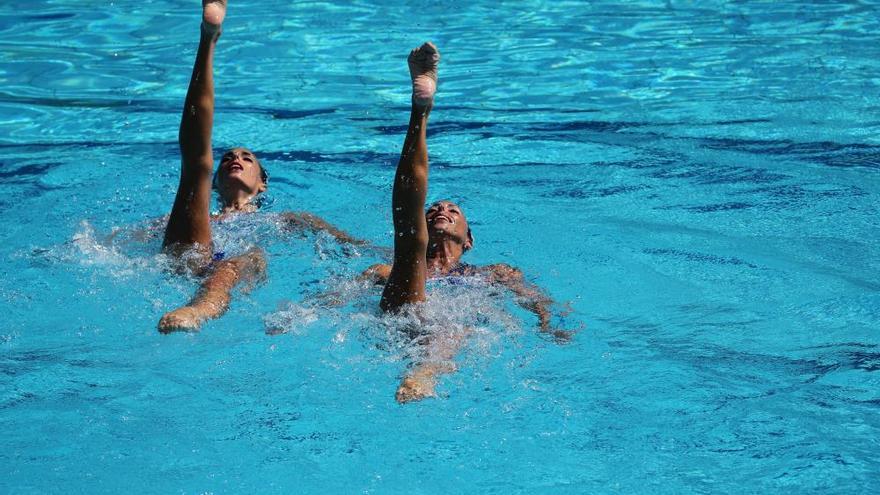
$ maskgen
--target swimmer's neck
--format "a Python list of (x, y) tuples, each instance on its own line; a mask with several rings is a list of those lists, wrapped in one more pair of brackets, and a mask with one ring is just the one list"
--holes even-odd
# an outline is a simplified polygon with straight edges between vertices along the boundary
[(429, 274), (440, 275), (445, 275), (459, 266), (461, 258), (464, 252), (463, 246), (457, 241), (450, 239), (443, 239), (439, 241), (430, 240), (426, 253), (427, 265), (427, 270)]
[(231, 199), (226, 198), (222, 198), (223, 206), (220, 213), (223, 215), (233, 213), (249, 213), (257, 211), (258, 207), (252, 202), (256, 195), (251, 195), (241, 194), (236, 197)]

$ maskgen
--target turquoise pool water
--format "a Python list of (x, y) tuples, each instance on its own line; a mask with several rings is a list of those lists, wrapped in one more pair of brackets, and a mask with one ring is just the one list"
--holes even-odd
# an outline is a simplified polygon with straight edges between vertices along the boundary
[[(445, 2), (417, 7), (409, 2), (233, 2), (217, 57), (216, 147), (250, 146), (271, 170), (271, 206), (265, 215), (220, 228), (217, 241), (234, 246), (246, 234), (260, 240), (269, 256), (269, 281), (237, 296), (228, 313), (195, 335), (159, 335), (155, 328), (161, 314), (188, 300), (197, 283), (165, 272), (157, 240), (138, 231), (169, 211), (178, 175), (176, 127), (197, 39), (199, 13), (196, 1), (111, 2), (7, 0), (0, 5), (0, 255), (0, 493), (730, 493), (871, 493), (880, 488), (880, 275), (880, 180), (880, 5), (876, 2)], [(506, 262), (518, 266), (571, 313), (556, 322), (581, 331), (564, 347), (535, 335), (534, 320), (502, 297), (476, 289), (456, 295), (456, 316), (480, 313), (479, 331), (459, 358), (459, 372), (441, 379), (438, 399), (400, 406), (392, 398), (407, 361), (407, 348), (374, 310), (379, 294), (346, 281), (382, 256), (370, 252), (346, 253), (323, 237), (280, 235), (271, 215), (290, 209), (311, 211), (376, 244), (390, 244), (390, 184), (407, 117), (406, 52), (427, 38), (436, 42), (444, 55), (429, 144), (433, 166), (429, 199), (461, 199), (477, 235), (470, 263)], [(308, 305), (307, 297), (330, 287), (354, 297), (354, 303), (336, 310)], [(283, 318), (289, 333), (271, 336), (263, 332), (265, 318)]]

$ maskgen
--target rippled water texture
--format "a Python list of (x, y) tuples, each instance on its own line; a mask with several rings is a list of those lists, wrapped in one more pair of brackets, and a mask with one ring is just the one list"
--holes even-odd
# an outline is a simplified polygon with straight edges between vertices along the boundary
[[(167, 273), (151, 223), (169, 211), (178, 177), (177, 125), (198, 35), (198, 1), (127, 2), (6, 0), (0, 4), (0, 439), (0, 492), (9, 493), (765, 493), (872, 493), (880, 489), (880, 324), (880, 179), (880, 4), (876, 2), (696, 2), (286, 2), (233, 0), (217, 55), (216, 148), (244, 145), (256, 151), (271, 173), (269, 213), (306, 209), (382, 246), (391, 243), (390, 184), (408, 114), (407, 50), (429, 38), (442, 49), (440, 90), (430, 126), (432, 170), (429, 199), (460, 199), (477, 236), (468, 262), (515, 264), (559, 301), (557, 324), (581, 331), (563, 347), (536, 335), (534, 318), (483, 288), (454, 295), (455, 310), (477, 313), (478, 330), (458, 359), (458, 373), (442, 378), (437, 399), (399, 407), (393, 392), (407, 365), (408, 349), (375, 311), (377, 291), (349, 281), (382, 253), (344, 251), (322, 236), (283, 236), (269, 215), (218, 231), (220, 241), (236, 247), (244, 235), (262, 242), (269, 261), (269, 281), (238, 294), (228, 313), (195, 335), (158, 335), (157, 319), (193, 294), (196, 281)], [(310, 306), (309, 297), (335, 287), (356, 299), (338, 308)], [(266, 336), (264, 322), (280, 318), (288, 333)]]

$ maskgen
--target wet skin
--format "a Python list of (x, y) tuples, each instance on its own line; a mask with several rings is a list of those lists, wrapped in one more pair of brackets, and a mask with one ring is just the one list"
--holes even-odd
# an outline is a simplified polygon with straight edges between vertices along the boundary
[[(475, 244), (466, 217), (458, 205), (450, 201), (440, 201), (423, 210), (427, 193), (429, 164), (426, 132), (437, 84), (439, 53), (434, 45), (429, 42), (411, 51), (408, 61), (413, 87), (412, 103), (409, 124), (394, 179), (392, 197), (392, 213), (394, 224), (394, 259), (392, 265), (378, 264), (367, 269), (362, 276), (384, 286), (380, 306), (383, 311), (394, 312), (409, 304), (416, 304), (425, 300), (425, 286), (427, 279), (449, 275), (482, 275), (491, 283), (504, 286), (516, 295), (518, 304), (538, 315), (540, 330), (560, 340), (568, 338), (567, 333), (552, 328), (550, 308), (552, 301), (533, 285), (526, 282), (520, 271), (504, 263), (479, 267), (461, 264), (461, 256)], [(454, 366), (440, 366), (435, 363), (451, 360), (465, 338), (460, 335), (454, 339), (433, 346), (441, 356), (428, 355), (405, 376), (397, 390), (396, 397), (399, 402), (407, 402), (433, 396), (437, 375), (454, 371)]]
[[(221, 155), (215, 182), (212, 138), (214, 107), (213, 59), (226, 14), (227, 1), (202, 1), (202, 19), (200, 40), (182, 113), (178, 137), (181, 155), (181, 171), (178, 189), (165, 231), (163, 249), (173, 257), (182, 259), (182, 268), (205, 277), (196, 295), (187, 305), (167, 313), (161, 318), (158, 327), (161, 332), (196, 331), (204, 320), (220, 316), (229, 306), (231, 290), (243, 280), (260, 280), (265, 274), (267, 260), (261, 249), (253, 249), (239, 256), (221, 260), (213, 260), (211, 221), (229, 214), (251, 213), (257, 210), (254, 200), (268, 188), (258, 159), (254, 152), (246, 148), (234, 148)], [(312, 214), (288, 212), (281, 215), (290, 230), (325, 231), (341, 242), (362, 245), (365, 244)], [(213, 217), (210, 212), (214, 184), (219, 194), (222, 206), (221, 214)]]

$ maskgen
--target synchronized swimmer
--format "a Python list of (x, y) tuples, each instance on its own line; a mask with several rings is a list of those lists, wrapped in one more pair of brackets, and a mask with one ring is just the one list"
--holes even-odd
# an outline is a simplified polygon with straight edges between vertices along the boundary
[[(243, 254), (227, 258), (224, 253), (215, 253), (212, 248), (211, 222), (232, 215), (253, 213), (258, 210), (258, 197), (268, 188), (268, 175), (254, 153), (246, 148), (236, 147), (223, 154), (215, 174), (212, 147), (212, 135), (214, 108), (213, 61), (216, 44), (222, 32), (222, 23), (226, 14), (227, 0), (203, 0), (203, 16), (199, 45), (184, 105), (178, 136), (181, 154), (181, 176), (175, 200), (166, 227), (163, 244), (164, 250), (182, 262), (187, 269), (202, 276), (204, 280), (197, 294), (187, 305), (165, 314), (157, 325), (162, 333), (197, 330), (203, 321), (220, 316), (228, 308), (231, 290), (242, 281), (259, 279), (266, 271), (266, 258), (262, 251), (255, 248)], [(325, 231), (341, 243), (364, 245), (364, 241), (357, 240), (313, 214), (286, 212), (280, 216), (291, 230)], [(210, 212), (212, 189), (217, 189), (222, 207), (220, 214), (212, 216)]]
[[(223, 154), (215, 174), (211, 144), (214, 101), (213, 74), (213, 56), (226, 13), (227, 0), (204, 1), (200, 41), (181, 120), (179, 138), (182, 160), (180, 184), (166, 229), (163, 247), (204, 279), (201, 288), (190, 303), (164, 315), (159, 324), (160, 331), (197, 330), (203, 320), (218, 317), (228, 307), (231, 290), (242, 281), (262, 277), (266, 269), (265, 255), (257, 248), (230, 258), (212, 251), (211, 222), (224, 216), (251, 213), (258, 211), (258, 196), (268, 188), (266, 172), (254, 153), (246, 148), (234, 148)], [(393, 182), (392, 209), (394, 228), (394, 252), (392, 265), (376, 264), (366, 270), (361, 277), (384, 287), (380, 303), (381, 311), (394, 313), (425, 301), (427, 280), (455, 277), (478, 277), (488, 283), (506, 288), (514, 295), (517, 303), (537, 316), (539, 330), (561, 341), (568, 340), (569, 333), (551, 326), (551, 300), (538, 287), (526, 282), (521, 271), (506, 264), (476, 266), (463, 263), (460, 259), (475, 243), (463, 210), (453, 201), (438, 201), (424, 211), (428, 185), (427, 127), (437, 86), (440, 55), (435, 45), (427, 42), (409, 53), (408, 62), (412, 85), (411, 111), (407, 132)], [(433, 396), (437, 375), (453, 371), (454, 367), (447, 364), (459, 350), (467, 332), (432, 347), (440, 352), (414, 365), (402, 380), (395, 396), (400, 403)], [(366, 244), (312, 214), (288, 212), (282, 217), (294, 229), (326, 232), (342, 243), (361, 245)], [(212, 185), (218, 192), (222, 206), (221, 213), (213, 218), (210, 213)], [(422, 344), (432, 344), (433, 336), (427, 335)]]
[[(550, 299), (536, 287), (526, 283), (521, 271), (506, 264), (496, 264), (480, 267), (461, 262), (462, 255), (473, 247), (474, 239), (463, 210), (454, 201), (439, 201), (424, 210), (428, 186), (429, 165), (427, 145), (427, 128), (437, 86), (440, 55), (433, 43), (427, 42), (410, 52), (408, 62), (412, 83), (411, 112), (406, 136), (394, 179), (392, 194), (392, 213), (394, 225), (394, 256), (392, 265), (381, 264), (373, 265), (363, 275), (384, 286), (380, 306), (384, 312), (394, 312), (408, 305), (426, 301), (426, 280), (445, 277), (478, 276), (493, 284), (501, 285), (511, 291), (519, 304), (537, 315), (541, 331), (563, 340), (568, 337), (567, 333), (551, 326)], [(447, 364), (458, 350), (466, 334), (448, 337), (439, 348), (439, 354), (415, 366), (404, 378), (396, 394), (398, 401), (405, 402), (434, 395), (435, 376), (455, 369)]]

